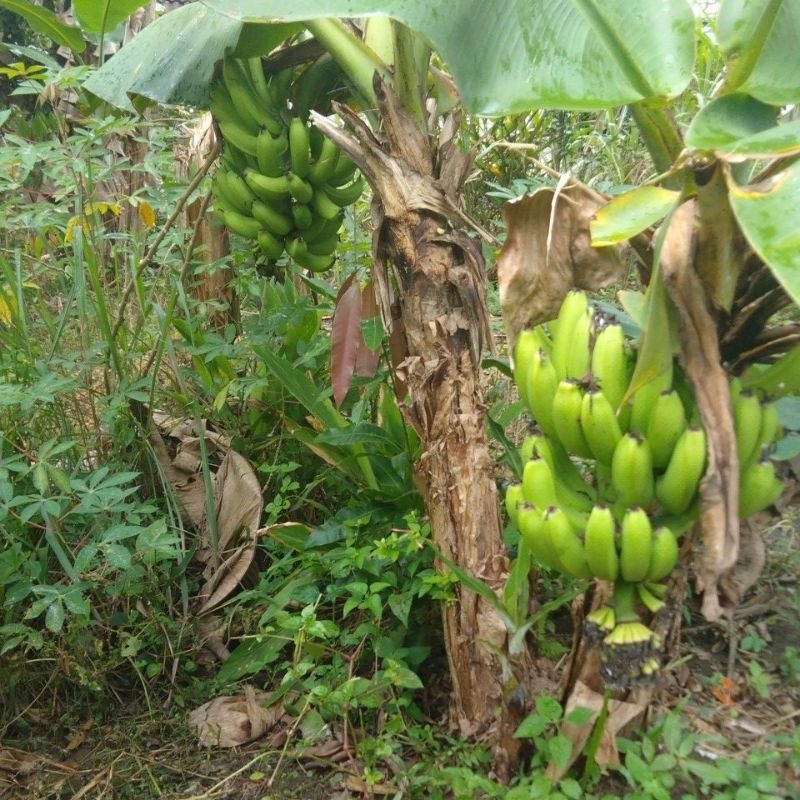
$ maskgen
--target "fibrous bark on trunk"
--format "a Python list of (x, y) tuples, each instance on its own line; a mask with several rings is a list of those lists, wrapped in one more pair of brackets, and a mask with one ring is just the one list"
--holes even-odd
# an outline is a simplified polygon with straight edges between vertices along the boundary
[[(437, 144), (402, 107), (388, 88), (378, 86), (383, 135), (380, 141), (359, 117), (344, 107), (337, 108), (352, 133), (346, 133), (324, 118), (315, 116), (316, 123), (354, 159), (373, 189), (374, 277), (382, 316), (392, 334), (395, 386), (408, 397), (402, 407), (407, 420), (419, 433), (425, 452), (416, 466), (417, 482), (428, 512), (433, 542), (440, 554), (499, 593), (508, 573), (496, 484), (484, 426), (485, 410), (480, 382), (481, 353), (492, 344), (486, 308), (485, 271), (480, 245), (467, 234), (457, 199), (471, 162), (456, 146), (457, 119), (445, 120)], [(535, 675), (527, 650), (512, 659), (508, 654), (506, 629), (494, 607), (461, 584), (457, 602), (443, 605), (445, 641), (453, 687), (450, 706), (451, 720), (464, 736), (490, 735), (498, 742), (496, 768), (501, 778), (507, 775), (517, 759), (517, 741), (510, 734), (525, 709), (525, 687)]]

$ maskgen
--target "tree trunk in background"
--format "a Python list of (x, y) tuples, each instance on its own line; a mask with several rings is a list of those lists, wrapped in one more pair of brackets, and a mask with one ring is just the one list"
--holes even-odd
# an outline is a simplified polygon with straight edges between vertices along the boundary
[[(380, 143), (359, 117), (344, 107), (337, 108), (354, 136), (345, 133), (324, 118), (316, 117), (317, 124), (356, 161), (373, 189), (374, 260), (373, 276), (384, 320), (391, 332), (395, 385), (406, 420), (419, 432), (425, 451), (416, 466), (417, 481), (429, 516), (433, 544), (441, 555), (500, 594), (508, 572), (495, 475), (485, 432), (485, 408), (481, 383), (481, 353), (492, 344), (486, 304), (486, 278), (480, 243), (468, 237), (457, 199), (472, 162), (456, 145), (458, 122), (454, 117), (445, 121), (437, 143), (411, 118), (387, 88), (380, 96), (382, 127)], [(497, 743), (495, 769), (499, 778), (508, 778), (517, 763), (519, 742), (511, 735), (526, 711), (535, 669), (527, 649), (513, 658), (508, 652), (508, 633), (496, 609), (461, 583), (456, 586), (457, 602), (442, 604), (444, 635), (452, 685), (450, 720), (462, 736), (484, 736)]]

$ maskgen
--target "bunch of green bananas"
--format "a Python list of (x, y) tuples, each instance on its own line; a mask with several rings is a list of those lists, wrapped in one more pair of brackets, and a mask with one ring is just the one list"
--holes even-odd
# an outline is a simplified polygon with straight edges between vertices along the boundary
[[(556, 320), (521, 332), (514, 350), (514, 376), (521, 398), (534, 417), (540, 432), (526, 438), (519, 450), (523, 467), (520, 481), (509, 485), (505, 495), (506, 509), (539, 564), (577, 578), (611, 581), (620, 597), (586, 619), (590, 635), (601, 636), (608, 650), (626, 650), (627, 656), (609, 660), (609, 675), (618, 663), (628, 670), (620, 680), (631, 681), (630, 668), (643, 681), (658, 672), (657, 648), (651, 631), (639, 618), (633, 599), (652, 615), (663, 609), (664, 580), (678, 564), (679, 538), (699, 514), (699, 485), (706, 468), (706, 433), (695, 420), (699, 416), (675, 366), (628, 396), (636, 359), (620, 325), (595, 312), (584, 292), (574, 291), (565, 298)], [(774, 503), (783, 486), (766, 454), (781, 432), (775, 407), (731, 381), (731, 399), (741, 467), (740, 512), (743, 518)]]
[[(285, 251), (300, 266), (313, 272), (322, 272), (332, 267), (345, 208), (360, 198), (364, 188), (363, 176), (355, 176), (356, 166), (335, 144), (307, 122), (307, 104), (317, 81), (325, 80), (312, 65), (299, 74), (291, 67), (267, 78), (260, 57), (247, 59), (225, 59), (218, 79), (211, 88), (210, 109), (223, 139), (223, 153), (213, 181), (214, 208), (221, 221), (234, 232), (257, 243), (259, 250), (269, 261), (276, 261)], [(303, 113), (298, 102), (290, 103), (290, 98), (303, 96)]]

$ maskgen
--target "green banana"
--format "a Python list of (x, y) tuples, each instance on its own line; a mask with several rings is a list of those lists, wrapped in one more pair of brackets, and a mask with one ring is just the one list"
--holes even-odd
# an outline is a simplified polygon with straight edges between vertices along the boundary
[(329, 184), (324, 185), (322, 189), (325, 193), (338, 207), (343, 208), (351, 205), (357, 201), (364, 192), (365, 182), (363, 176), (359, 175), (351, 183), (341, 186), (336, 186)]
[(581, 515), (590, 511), (594, 503), (595, 493), (593, 489), (587, 482), (575, 463), (559, 443), (540, 434), (533, 434), (526, 437), (520, 448), (520, 457), (524, 465), (530, 458), (542, 458), (547, 462), (554, 477), (556, 494), (559, 504), (570, 509), (570, 513), (574, 515), (574, 522)]
[(314, 190), (309, 183), (294, 173), (288, 172), (287, 177), (290, 192), (295, 201), (302, 204), (308, 204), (313, 196)]
[(334, 171), (328, 179), (328, 185), (340, 186), (350, 181), (355, 174), (358, 168), (356, 164), (348, 157), (343, 154), (338, 161)]
[(665, 602), (650, 591), (651, 584), (641, 582), (636, 584), (636, 590), (640, 600), (647, 610), (654, 615), (662, 611), (666, 606)]
[(287, 200), (290, 196), (289, 180), (287, 175), (283, 175), (276, 177), (268, 176), (251, 169), (245, 171), (244, 180), (257, 197), (267, 204), (271, 204)]
[(654, 478), (650, 446), (646, 438), (631, 431), (622, 436), (613, 454), (610, 471), (610, 480), (618, 502), (622, 507), (635, 506), (646, 508), (652, 503), (654, 495)]
[(667, 577), (674, 569), (678, 563), (679, 549), (678, 541), (672, 530), (665, 526), (659, 526), (653, 530), (651, 555), (645, 580), (652, 582), (657, 582)]
[(252, 167), (252, 157), (241, 151), (228, 141), (223, 140), (223, 147), (220, 164), (232, 171), (243, 174), (245, 170)]
[(235, 208), (242, 213), (251, 213), (253, 204), (256, 199), (255, 195), (241, 176), (236, 172), (228, 170), (224, 172), (223, 177), (224, 197), (231, 198), (236, 200)]
[(544, 527), (544, 516), (542, 511), (529, 504), (524, 504), (519, 508), (517, 524), (521, 536), (524, 537), (533, 556), (544, 566), (560, 572), (565, 572), (564, 566), (561, 562)]
[(525, 501), (521, 482), (517, 481), (510, 484), (506, 487), (504, 498), (505, 507), (509, 520), (515, 525), (517, 525), (519, 514), (519, 510)]
[(632, 397), (631, 402), (629, 429), (646, 436), (649, 419), (653, 405), (661, 392), (671, 388), (673, 381), (673, 368), (671, 364), (669, 368), (638, 388)]
[(308, 253), (314, 255), (329, 256), (335, 252), (339, 245), (339, 237), (337, 233), (325, 239), (321, 239), (311, 242), (307, 242)]
[(252, 205), (251, 213), (258, 222), (261, 227), (265, 228), (271, 233), (276, 236), (284, 236), (290, 233), (294, 228), (294, 223), (290, 215), (281, 211), (275, 206), (256, 199)]
[(271, 260), (277, 260), (283, 253), (285, 249), (283, 239), (276, 236), (263, 227), (258, 233), (257, 240), (259, 247), (263, 255)]
[(255, 157), (257, 153), (257, 136), (246, 129), (238, 120), (230, 119), (218, 119), (217, 123), (224, 141), (231, 144), (240, 151), (250, 156)]
[(320, 216), (327, 220), (333, 220), (340, 216), (341, 212), (341, 208), (329, 198), (323, 187), (318, 187), (313, 190), (313, 195), (311, 199), (311, 204)]
[(600, 329), (595, 336), (591, 359), (591, 371), (593, 381), (608, 399), (614, 409), (617, 413), (627, 390), (632, 372), (631, 367), (632, 363), (622, 326), (617, 323), (611, 323)]
[(303, 237), (307, 243), (315, 242), (330, 237), (331, 235), (338, 234), (342, 224), (342, 213), (340, 212), (334, 219), (328, 220), (319, 215), (314, 215), (310, 226), (306, 229), (302, 231)]
[(317, 255), (313, 254), (308, 251), (307, 243), (301, 238), (291, 238), (286, 241), (286, 250), (295, 262), (301, 267), (315, 273), (327, 271), (333, 265), (335, 258), (331, 255)]
[(653, 548), (653, 532), (650, 519), (646, 511), (642, 508), (634, 506), (626, 510), (620, 526), (619, 549), (619, 574), (624, 581), (634, 583), (647, 579)]
[(271, 106), (272, 102), (262, 60), (260, 56), (255, 56), (242, 60), (248, 70), (249, 77), (260, 104), (264, 106)]
[(592, 454), (581, 426), (581, 419), (584, 391), (582, 385), (575, 380), (565, 379), (558, 383), (552, 403), (552, 420), (557, 438), (567, 451), (581, 458), (590, 458)]
[(745, 519), (754, 514), (767, 508), (779, 499), (784, 489), (783, 481), (777, 475), (773, 461), (768, 459), (754, 461), (745, 467), (740, 476), (739, 497), (739, 515), (741, 519)]
[(214, 210), (229, 229), (235, 233), (245, 238), (256, 240), (259, 232), (262, 226), (254, 217), (239, 213), (233, 209), (223, 207), (219, 207)]
[(256, 136), (261, 128), (250, 116), (246, 118), (239, 114), (225, 86), (220, 82), (216, 82), (210, 87), (209, 100), (209, 109), (216, 123), (232, 123), (250, 135)]
[(616, 581), (619, 574), (619, 559), (616, 542), (616, 522), (610, 507), (601, 504), (593, 506), (586, 523), (584, 535), (584, 546), (587, 562), (594, 576), (602, 580), (611, 581)]
[(346, 158), (338, 146), (332, 140), (327, 137), (323, 137), (319, 153), (315, 155), (313, 162), (309, 168), (307, 180), (315, 186), (319, 186), (328, 183), (336, 168), (340, 158)]
[(545, 347), (546, 339), (540, 326), (520, 331), (514, 346), (514, 376), (520, 397), (542, 430), (550, 435), (554, 433), (552, 422), (552, 401), (557, 382), (553, 366)]
[(758, 440), (758, 453), (764, 448), (769, 447), (781, 438), (783, 430), (780, 420), (777, 405), (773, 402), (768, 402), (763, 404), (762, 409), (762, 417)]
[(683, 403), (677, 391), (673, 388), (663, 391), (657, 396), (652, 407), (646, 430), (646, 437), (651, 447), (653, 466), (658, 469), (662, 469), (667, 466), (676, 444), (688, 424)]
[(218, 204), (236, 211), (241, 214), (250, 215), (252, 206), (252, 193), (245, 195), (234, 190), (232, 183), (229, 183), (229, 178), (233, 176), (238, 177), (237, 174), (225, 168), (219, 168), (214, 176), (212, 187), (214, 197)]
[(593, 577), (592, 572), (587, 562), (584, 545), (564, 510), (557, 506), (551, 506), (544, 512), (543, 523), (545, 534), (549, 539), (565, 573), (575, 578), (586, 579)]
[(308, 205), (297, 203), (293, 203), (291, 209), (292, 216), (297, 229), (302, 232), (308, 231), (311, 227), (314, 221), (314, 215), (311, 209)]
[(740, 465), (748, 465), (753, 459), (758, 457), (759, 441), (762, 422), (762, 404), (756, 393), (745, 389), (732, 397), (732, 407), (734, 426)]
[[(591, 310), (589, 306), (587, 294), (581, 290), (570, 290), (563, 300), (556, 318), (551, 324), (551, 333), (553, 345), (552, 359), (560, 381), (570, 377), (580, 379), (583, 375), (568, 375), (568, 367), (574, 367), (577, 360), (571, 351), (573, 344), (573, 336), (578, 328), (581, 332), (579, 339), (583, 337), (583, 331), (586, 327), (586, 316), (589, 315), (589, 327), (591, 323)], [(586, 350), (588, 361), (588, 334)]]
[(304, 178), (309, 174), (311, 157), (309, 131), (306, 123), (299, 117), (294, 116), (289, 122), (289, 152), (292, 172), (300, 178)]
[(543, 511), (547, 508), (558, 503), (555, 478), (550, 466), (544, 458), (533, 458), (526, 462), (523, 468), (522, 479), (523, 494), (526, 501)]
[(285, 170), (285, 166), (279, 148), (279, 140), (271, 134), (268, 130), (264, 129), (258, 135), (256, 141), (256, 162), (260, 173), (265, 176), (273, 178), (277, 178), (284, 174)]
[(292, 91), (292, 104), (294, 113), (305, 120), (309, 117), (309, 112), (314, 109), (326, 114), (330, 106), (332, 95), (341, 78), (341, 71), (329, 52), (323, 54), (301, 72), (293, 82)]
[(656, 481), (656, 498), (666, 511), (672, 514), (681, 514), (689, 508), (698, 491), (700, 481), (705, 471), (707, 454), (705, 431), (699, 427), (688, 427), (677, 441), (669, 462), (664, 472)]
[(612, 460), (614, 451), (623, 434), (620, 428), (614, 409), (606, 396), (598, 389), (591, 389), (583, 396), (580, 421), (583, 433), (591, 453), (597, 461), (605, 465), (610, 465)]
[(247, 66), (238, 59), (223, 59), (222, 72), (222, 79), (233, 104), (237, 111), (240, 120), (247, 123), (250, 129), (254, 125), (258, 131), (265, 126), (274, 134), (279, 133), (283, 124), (273, 116), (260, 98), (253, 83)]
[(290, 67), (273, 73), (269, 76), (268, 85), (268, 89), (270, 100), (270, 107), (275, 111), (277, 116), (281, 116), (288, 111), (287, 102), (295, 76), (294, 68)]

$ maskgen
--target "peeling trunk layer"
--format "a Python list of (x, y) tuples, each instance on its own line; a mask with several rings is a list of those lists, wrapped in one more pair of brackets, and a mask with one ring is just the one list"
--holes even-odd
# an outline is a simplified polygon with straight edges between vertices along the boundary
[[(408, 266), (408, 290), (400, 302), (409, 355), (398, 365), (412, 402), (404, 410), (425, 444), (425, 452), (415, 470), (429, 517), (434, 543), (443, 556), (499, 591), (508, 569), (502, 543), (498, 498), (484, 427), (484, 414), (479, 383), (479, 371), (471, 357), (469, 316), (458, 301), (458, 293), (452, 284), (459, 272), (458, 249), (438, 241), (441, 221), (413, 213), (403, 220), (386, 220), (382, 246), (392, 263)], [(452, 720), (463, 735), (478, 735), (494, 720), (502, 699), (499, 665), (491, 651), (504, 649), (506, 632), (498, 615), (474, 594), (461, 586), (458, 603), (443, 605), (444, 627), (453, 684)]]
[[(355, 161), (373, 189), (373, 276), (383, 320), (391, 334), (394, 377), (405, 418), (419, 433), (425, 451), (415, 469), (418, 484), (429, 516), (433, 543), (442, 556), (500, 593), (508, 571), (497, 492), (485, 430), (485, 412), (480, 383), (481, 354), (492, 343), (486, 304), (486, 276), (480, 245), (468, 236), (458, 198), (471, 162), (456, 146), (457, 120), (445, 119), (437, 142), (408, 114), (388, 88), (377, 85), (384, 139), (379, 139), (348, 107), (336, 106), (349, 132), (316, 115), (313, 121)], [(453, 688), (450, 707), (451, 722), (464, 736), (486, 736), (496, 743), (495, 771), (502, 780), (511, 776), (519, 756), (519, 742), (512, 735), (525, 710), (535, 672), (527, 649), (513, 658), (508, 652), (508, 634), (495, 608), (463, 585), (457, 586), (458, 601), (442, 605), (445, 641)]]

